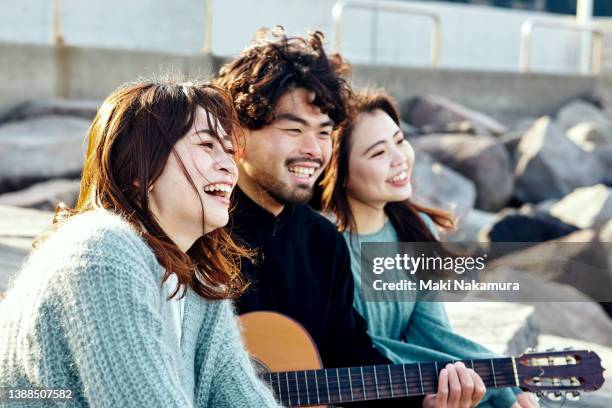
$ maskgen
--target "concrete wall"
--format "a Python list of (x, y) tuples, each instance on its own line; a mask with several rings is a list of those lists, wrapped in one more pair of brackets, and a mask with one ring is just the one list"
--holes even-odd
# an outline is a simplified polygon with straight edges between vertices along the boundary
[[(62, 0), (62, 29), (67, 45), (156, 50), (169, 53), (194, 54), (203, 47), (206, 21), (205, 0), (177, 0), (170, 2), (162, 0), (91, 0), (84, 2), (77, 0)], [(518, 68), (520, 25), (528, 18), (571, 18), (546, 13), (429, 1), (400, 1), (406, 4), (438, 13), (442, 22), (441, 67), (450, 68), (515, 72)], [(244, 48), (256, 30), (265, 26), (284, 25), (290, 33), (302, 34), (317, 27), (331, 36), (332, 19), (331, 10), (335, 0), (217, 0), (213, 2), (212, 48), (215, 55), (234, 55)], [(430, 22), (420, 17), (382, 13), (378, 15), (377, 31), (377, 62), (388, 65), (426, 66), (429, 62)], [(39, 43), (48, 43), (51, 33), (51, 0), (8, 1), (0, 0), (0, 41)], [(578, 64), (577, 34), (561, 30), (535, 29), (531, 63), (536, 72), (553, 72), (566, 73), (577, 72)], [(372, 13), (368, 11), (348, 10), (343, 21), (343, 52), (353, 63), (372, 63), (370, 52), (373, 26)]]
[[(27, 44), (0, 43), (0, 107), (0, 111), (28, 100), (55, 97), (74, 99), (102, 99), (119, 85), (143, 76), (148, 77), (167, 72), (173, 72), (191, 77), (210, 78), (226, 59), (213, 57), (202, 54), (180, 55), (146, 51), (115, 50), (87, 47), (57, 47)], [(551, 112), (564, 102), (573, 97), (594, 94), (597, 90), (598, 82), (596, 78), (587, 76), (506, 73), (465, 70), (434, 69), (354, 65), (352, 81), (357, 86), (384, 86), (401, 101), (417, 93), (430, 93), (442, 95), (470, 107), (509, 121), (522, 116), (537, 116)]]
[(69, 46), (55, 47), (47, 45), (0, 43), (0, 111), (26, 101), (53, 97), (73, 99), (103, 99), (114, 89), (123, 83), (135, 80), (141, 77), (151, 77), (165, 73), (172, 73), (189, 77), (210, 78), (217, 69), (212, 57), (204, 54), (188, 55), (181, 55), (150, 51), (131, 51), (127, 50)]
[(489, 114), (501, 121), (511, 124), (520, 117), (536, 117), (552, 113), (565, 102), (578, 96), (590, 96), (598, 93), (597, 78), (592, 76), (553, 74), (527, 74), (496, 72), (483, 72), (468, 70), (440, 70), (416, 68), (358, 66), (354, 68), (354, 86), (382, 86), (391, 92), (400, 100), (419, 93), (428, 93), (440, 95), (479, 111)]

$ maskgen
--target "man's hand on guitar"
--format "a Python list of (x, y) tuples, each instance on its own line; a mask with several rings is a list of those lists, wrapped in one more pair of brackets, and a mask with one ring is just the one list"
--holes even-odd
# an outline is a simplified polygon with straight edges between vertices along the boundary
[(443, 369), (440, 372), (438, 380), (438, 389), (437, 394), (431, 394), (426, 396), (423, 402), (423, 408), (468, 408), (475, 407), (485, 395), (486, 388), (480, 376), (473, 370), (467, 368), (461, 361), (453, 364), (449, 364)]

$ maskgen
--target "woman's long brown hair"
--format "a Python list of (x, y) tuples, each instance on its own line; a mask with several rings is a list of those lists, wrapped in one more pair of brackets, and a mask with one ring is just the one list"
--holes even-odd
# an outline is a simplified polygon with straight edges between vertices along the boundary
[[(192, 84), (168, 80), (161, 82), (144, 82), (123, 86), (109, 96), (98, 111), (89, 130), (88, 145), (78, 201), (75, 209), (59, 212), (56, 221), (99, 208), (103, 208), (121, 216), (140, 232), (166, 271), (162, 283), (174, 272), (179, 282), (171, 296), (177, 295), (181, 284), (207, 299), (235, 298), (247, 287), (240, 273), (240, 258), (251, 254), (233, 242), (227, 231), (221, 228), (207, 234), (197, 240), (187, 253), (182, 252), (163, 230), (149, 208), (149, 188), (162, 173), (170, 154), (175, 154), (174, 146), (193, 126), (197, 107), (201, 107), (206, 111), (209, 129), (221, 140), (221, 130), (238, 142), (236, 138), (240, 131), (231, 98), (222, 88), (209, 84)], [(185, 175), (203, 203), (200, 193), (177, 155)], [(204, 209), (202, 203), (202, 225), (204, 229)]]
[[(350, 208), (345, 187), (349, 174), (349, 159), (352, 133), (359, 114), (380, 110), (388, 114), (396, 124), (400, 126), (400, 116), (394, 99), (383, 90), (365, 91), (356, 93), (349, 104), (350, 111), (349, 120), (335, 131), (334, 138), (334, 147), (330, 163), (325, 172), (321, 185), (323, 189), (322, 198), (323, 210), (335, 214), (339, 231), (357, 232), (355, 220)], [(384, 206), (384, 210), (402, 242), (434, 242), (438, 240), (419, 215), (420, 212), (426, 214), (439, 226), (446, 229), (454, 229), (455, 222), (451, 215), (443, 210), (430, 208), (414, 203), (410, 199), (400, 202), (389, 202)]]

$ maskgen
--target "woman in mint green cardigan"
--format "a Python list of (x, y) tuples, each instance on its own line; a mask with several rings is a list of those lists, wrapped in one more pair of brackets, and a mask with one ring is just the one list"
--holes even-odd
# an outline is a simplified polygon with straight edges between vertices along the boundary
[[(66, 401), (69, 407), (277, 407), (271, 391), (259, 380), (244, 349), (231, 302), (245, 288), (239, 274), (238, 258), (245, 255), (222, 228), (228, 221), (229, 195), (236, 182), (237, 170), (232, 157), (236, 119), (231, 100), (224, 91), (211, 85), (168, 82), (132, 84), (118, 89), (102, 104), (91, 126), (77, 209), (63, 211), (48, 232), (38, 239), (35, 248), (12, 283), (5, 299), (0, 304), (0, 371), (1, 407), (47, 407)], [(43, 400), (34, 389), (55, 389), (57, 400)]]
[[(445, 212), (416, 205), (409, 200), (412, 193), (411, 178), (415, 152), (402, 134), (398, 111), (392, 98), (383, 91), (357, 94), (352, 102), (352, 118), (336, 132), (334, 153), (323, 182), (323, 198), (324, 210), (333, 215), (349, 246), (355, 287), (354, 307), (365, 319), (374, 344), (395, 363), (490, 358), (494, 354), (476, 343), (454, 333), (451, 328), (443, 304), (438, 302), (384, 301), (364, 301), (361, 289), (361, 242), (404, 242), (437, 241), (434, 223), (447, 228), (453, 228), (453, 219)], [(468, 406), (511, 408), (528, 408), (537, 406), (536, 402), (518, 389), (503, 389), (489, 390), (481, 401), (471, 392), (481, 379), (475, 372), (458, 363), (441, 369), (438, 394), (427, 396), (424, 401), (424, 407), (459, 407)], [(462, 391), (445, 395), (454, 385)]]

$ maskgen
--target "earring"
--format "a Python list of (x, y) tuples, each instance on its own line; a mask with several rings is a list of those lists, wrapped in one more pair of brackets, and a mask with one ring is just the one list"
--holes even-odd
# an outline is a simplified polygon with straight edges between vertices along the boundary
[(151, 193), (153, 189), (153, 185), (152, 185), (147, 189), (148, 193)]

